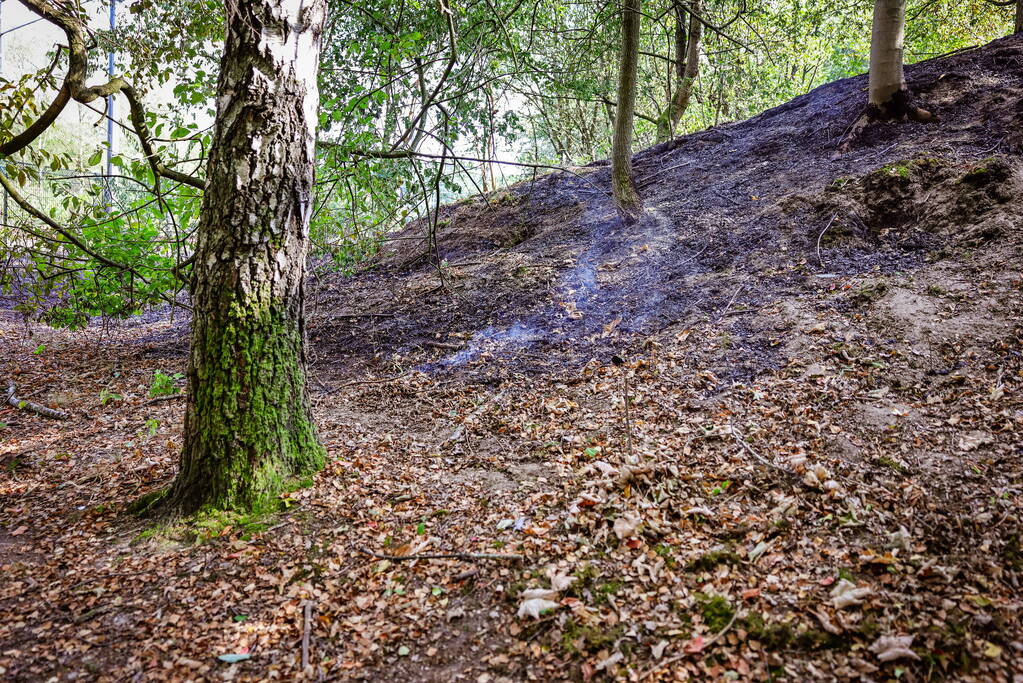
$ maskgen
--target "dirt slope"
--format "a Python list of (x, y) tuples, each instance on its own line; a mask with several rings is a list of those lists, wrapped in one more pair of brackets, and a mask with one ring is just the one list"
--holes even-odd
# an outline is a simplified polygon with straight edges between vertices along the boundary
[[(57, 424), (7, 407), (0, 414), (0, 678), (19, 680), (299, 679), (303, 631), (309, 629), (310, 679), (447, 681), (590, 680), (1014, 680), (1023, 675), (1023, 438), (1023, 284), (1020, 225), (1023, 40), (1014, 38), (908, 69), (910, 84), (940, 122), (875, 126), (855, 150), (834, 161), (830, 156), (861, 105), (865, 78), (832, 83), (754, 119), (685, 137), (636, 156), (649, 215), (637, 227), (622, 229), (607, 198), (607, 169), (599, 166), (549, 176), (445, 209), (439, 237), (444, 273), (414, 259), (415, 239), (395, 241), (373, 268), (354, 278), (316, 282), (311, 319), (315, 412), (332, 461), (310, 486), (286, 495), (282, 513), (270, 519), (213, 520), (195, 536), (148, 530), (124, 508), (141, 494), (170, 483), (180, 440), (181, 401), (151, 401), (147, 393), (155, 369), (171, 374), (184, 366), (182, 329), (161, 321), (71, 335), (2, 319), (0, 377), (14, 376), (24, 396), (59, 404), (76, 417)], [(524, 558), (409, 559), (407, 553), (520, 553)], [(237, 664), (215, 659), (220, 654), (250, 654)]]
[[(663, 332), (730, 314), (735, 352), (715, 363), (726, 379), (742, 378), (785, 361), (768, 343), (774, 323), (752, 313), (771, 303), (815, 291), (831, 277), (913, 270), (1014, 232), (1017, 154), (1023, 141), (1023, 105), (1019, 105), (1020, 43), (1007, 38), (983, 49), (917, 65), (907, 71), (911, 87), (941, 118), (935, 125), (911, 123), (873, 127), (855, 151), (833, 160), (833, 152), (862, 105), (863, 77), (834, 82), (752, 119), (684, 137), (637, 154), (635, 166), (648, 214), (638, 226), (622, 227), (608, 198), (608, 169), (599, 167), (548, 175), (485, 199), (476, 198), (445, 209), (439, 223), (438, 252), (446, 264), (443, 290), (437, 270), (420, 260), (415, 268), (402, 267), (423, 251), (424, 224), (413, 224), (382, 256), (375, 270), (351, 281), (323, 283), (314, 308), (314, 336), (330, 357), (438, 362), (441, 368), (474, 368), (481, 353), (490, 352), (517, 369), (557, 372)], [(453, 357), (423, 343), (466, 344), (466, 353)], [(987, 159), (1010, 154), (986, 174)], [(376, 317), (335, 318), (337, 313)], [(488, 362), (485, 376), (499, 372)], [(999, 247), (998, 258), (1014, 257)], [(603, 334), (610, 323), (617, 334)]]

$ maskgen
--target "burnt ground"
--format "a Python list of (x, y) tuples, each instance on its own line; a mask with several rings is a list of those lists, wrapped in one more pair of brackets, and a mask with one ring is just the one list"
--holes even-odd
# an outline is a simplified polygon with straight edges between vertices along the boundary
[[(683, 137), (635, 155), (635, 171), (648, 212), (637, 226), (623, 227), (608, 196), (609, 170), (599, 166), (543, 176), (484, 199), (477, 197), (446, 208), (439, 219), (438, 253), (447, 266), (440, 271), (424, 259), (413, 269), (406, 264), (426, 250), (424, 225), (413, 223), (367, 272), (355, 279), (320, 281), (311, 324), (317, 349), (335, 367), (426, 364), (431, 370), (468, 369), (490, 376), (498, 369), (556, 373), (637, 345), (668, 330), (708, 322), (728, 313), (736, 350), (714, 363), (723, 380), (745, 379), (785, 361), (767, 342), (772, 333), (754, 313), (773, 302), (816, 292), (830, 278), (913, 270), (936, 260), (941, 249), (967, 242), (966, 230), (1005, 217), (1007, 200), (1015, 191), (1015, 159), (991, 181), (1000, 200), (975, 183), (956, 187), (956, 180), (989, 157), (1017, 153), (1023, 143), (1023, 112), (1018, 104), (1018, 44), (1009, 38), (986, 49), (918, 65), (907, 71), (911, 88), (941, 119), (937, 124), (874, 125), (854, 152), (832, 160), (833, 152), (862, 107), (863, 78), (835, 82), (749, 120)], [(930, 158), (943, 169), (890, 178), (867, 175), (886, 166)], [(454, 358), (429, 343), (466, 345), (466, 352)], [(486, 370), (471, 361), (488, 352)], [(610, 323), (617, 334), (603, 334)]]
[[(72, 410), (73, 421), (60, 424), (8, 408), (0, 412), (0, 677), (16, 680), (324, 679), (329, 680), (1018, 680), (1023, 674), (1021, 507), (1023, 503), (1023, 276), (1022, 268), (1023, 39), (1014, 38), (908, 68), (909, 85), (939, 122), (874, 125), (847, 155), (831, 156), (862, 106), (865, 77), (832, 83), (748, 121), (704, 131), (637, 154), (635, 164), (648, 214), (635, 226), (622, 226), (607, 197), (608, 171), (601, 164), (548, 175), (443, 209), (439, 226), (440, 267), (421, 258), (423, 225), (413, 224), (356, 278), (326, 277), (313, 284), (310, 323), (314, 409), (332, 462), (309, 486), (287, 494), (272, 519), (221, 519), (192, 529), (156, 527), (127, 513), (130, 501), (171, 481), (180, 438), (181, 400), (151, 401), (152, 373), (183, 370), (187, 328), (156, 319), (69, 335), (4, 317), (0, 377), (14, 376), (23, 395)], [(450, 552), (521, 554), (521, 559), (410, 559), (410, 554)], [(309, 627), (310, 667), (301, 672), (301, 640)], [(249, 656), (236, 664), (215, 658), (224, 653)]]

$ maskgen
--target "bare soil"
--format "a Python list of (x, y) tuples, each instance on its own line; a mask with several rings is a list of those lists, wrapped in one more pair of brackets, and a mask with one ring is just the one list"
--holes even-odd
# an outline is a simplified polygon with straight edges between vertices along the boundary
[[(647, 214), (639, 224), (623, 228), (610, 202), (605, 165), (551, 174), (443, 209), (438, 236), (439, 264), (421, 257), (423, 224), (413, 224), (357, 277), (330, 276), (314, 282), (310, 322), (314, 407), (332, 462), (310, 486), (286, 495), (279, 516), (210, 526), (209, 534), (154, 533), (125, 510), (132, 499), (168, 484), (174, 473), (183, 400), (150, 401), (152, 373), (183, 370), (186, 325), (159, 320), (73, 334), (23, 324), (10, 312), (0, 327), (0, 377), (13, 377), (26, 397), (71, 409), (74, 421), (58, 423), (9, 408), (0, 411), (0, 676), (12, 680), (183, 680), (187, 679), (466, 680), (1019, 680), (1023, 675), (1021, 508), (1023, 504), (1023, 290), (1020, 185), (1023, 180), (1023, 38), (1010, 39), (908, 68), (909, 86), (938, 122), (876, 124), (844, 156), (832, 154), (862, 106), (864, 77), (832, 83), (757, 117), (674, 140), (635, 156)], [(521, 554), (523, 559), (383, 560), (366, 552), (388, 555), (447, 552)], [(553, 604), (537, 617), (518, 613), (536, 588)], [(310, 666), (301, 672), (302, 632), (309, 625)], [(222, 654), (250, 655), (236, 664), (215, 659)]]

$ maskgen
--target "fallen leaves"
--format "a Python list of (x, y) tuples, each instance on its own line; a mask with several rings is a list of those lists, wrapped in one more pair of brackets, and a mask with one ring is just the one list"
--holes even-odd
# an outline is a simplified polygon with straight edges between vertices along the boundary
[(832, 606), (837, 609), (844, 609), (848, 607), (862, 605), (865, 599), (874, 593), (873, 589), (867, 586), (863, 587), (858, 587), (853, 583), (846, 579), (841, 579), (835, 586), (830, 593)]
[(881, 636), (870, 645), (869, 650), (874, 653), (879, 661), (886, 662), (904, 658), (918, 660), (921, 658), (910, 647), (914, 639), (913, 635), (906, 635), (904, 636)]

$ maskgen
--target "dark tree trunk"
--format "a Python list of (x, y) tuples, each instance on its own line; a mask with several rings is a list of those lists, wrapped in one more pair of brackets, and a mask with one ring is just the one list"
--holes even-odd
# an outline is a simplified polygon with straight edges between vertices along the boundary
[[(696, 16), (702, 12), (702, 0), (692, 0), (692, 14), (687, 13), (680, 2), (676, 2), (676, 31), (675, 35), (676, 51), (676, 70), (678, 87), (667, 107), (657, 120), (657, 143), (664, 142), (673, 136), (675, 128), (688, 107), (699, 72), (699, 48), (702, 36), (702, 23)], [(688, 35), (685, 30), (685, 21), (689, 15)]]
[(613, 194), (620, 211), (627, 222), (635, 221), (641, 213), (641, 201), (634, 181), (631, 161), (632, 153), (633, 121), (635, 108), (640, 24), (640, 0), (623, 0), (621, 54), (611, 161), (611, 174)]
[(1019, 33), (1023, 32), (1023, 0), (1017, 0), (1015, 10), (1014, 33)]
[(289, 481), (320, 469), (325, 458), (312, 421), (306, 387), (303, 318), (303, 287), (313, 186), (318, 97), (317, 75), (326, 0), (228, 0), (225, 45), (218, 91), (216, 130), (210, 153), (193, 276), (193, 322), (184, 443), (180, 471), (165, 501), (174, 511), (188, 513), (204, 509), (259, 510), (269, 508)]

